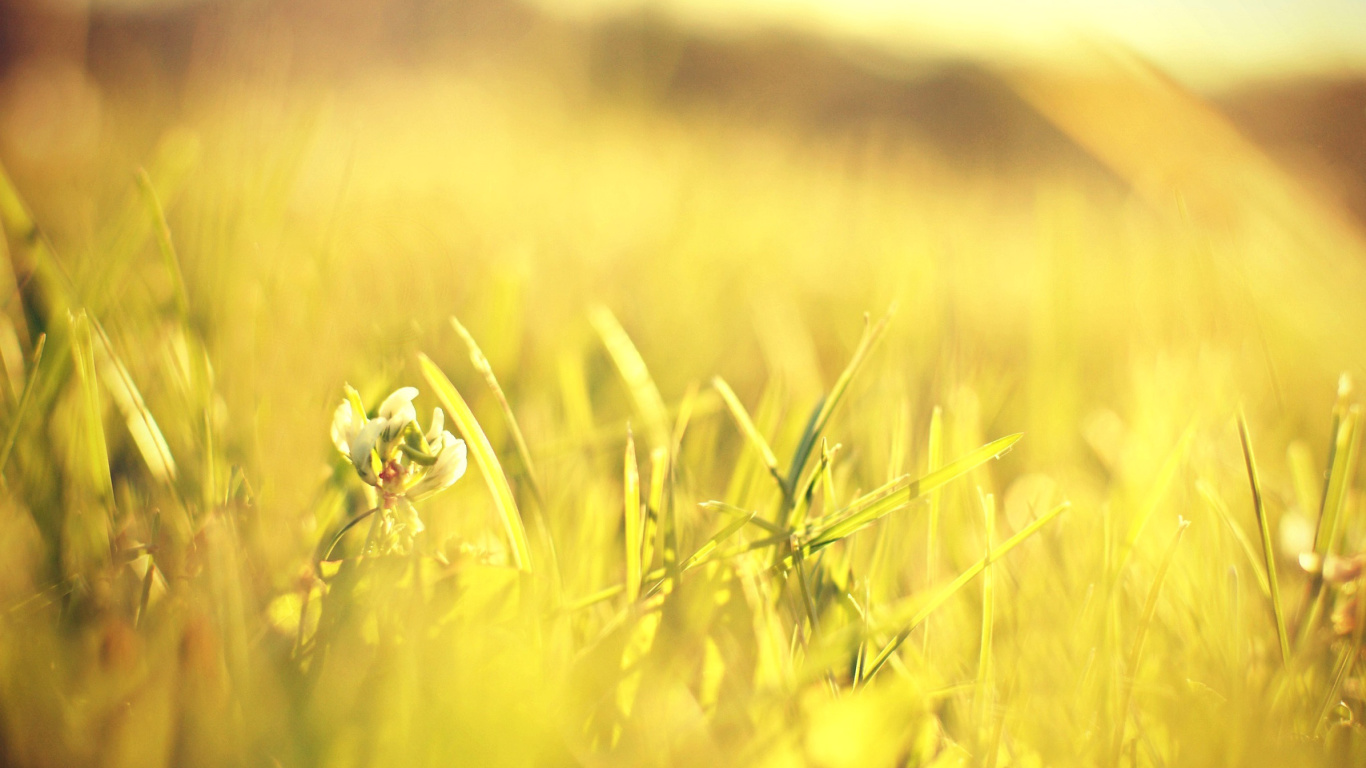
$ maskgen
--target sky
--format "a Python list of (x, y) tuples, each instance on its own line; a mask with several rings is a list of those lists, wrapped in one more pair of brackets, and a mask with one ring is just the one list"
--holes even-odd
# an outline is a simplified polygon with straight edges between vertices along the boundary
[(1139, 54), (1175, 78), (1193, 86), (1215, 88), (1244, 82), (1310, 75), (1366, 74), (1366, 0), (1205, 0), (1201, 2), (1174, 0), (961, 0), (940, 3), (929, 0), (533, 0), (554, 11), (575, 14), (606, 14), (652, 8), (696, 25), (723, 28), (785, 27), (819, 31), (868, 42), (914, 56), (961, 56), (986, 58), (1007, 63), (1075, 65), (1093, 56), (1097, 46), (1121, 46)]

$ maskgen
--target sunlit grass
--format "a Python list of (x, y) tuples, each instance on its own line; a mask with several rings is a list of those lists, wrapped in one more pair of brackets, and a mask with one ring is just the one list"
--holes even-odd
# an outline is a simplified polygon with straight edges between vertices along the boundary
[[(1356, 480), (1360, 410), (1337, 374), (1360, 369), (1358, 271), (1318, 271), (1355, 255), (1337, 233), (1318, 231), (1314, 203), (1256, 173), (1259, 200), (1293, 199), (1276, 222), (1219, 208), (1207, 178), (1185, 206), (1158, 200), (1160, 185), (1062, 169), (1047, 177), (955, 165), (914, 144), (877, 150), (862, 137), (738, 123), (721, 114), (634, 106), (502, 76), (421, 72), (351, 84), (322, 107), (306, 93), (224, 89), (222, 101), (189, 110), (143, 159), (145, 176), (124, 168), (92, 221), (67, 213), (51, 190), (31, 209), (18, 185), (0, 184), (0, 203), (15, 280), (1, 325), (4, 502), (0, 506), (0, 758), (11, 764), (550, 765), (1351, 765), (1363, 760), (1359, 579), (1363, 524)], [(363, 524), (337, 534), (377, 502), (328, 441), (330, 415), (349, 381), (370, 404), (400, 385), (420, 386), (419, 413), (440, 405), (471, 449), (469, 476), (418, 507), (426, 530), (406, 546), (377, 547)]]

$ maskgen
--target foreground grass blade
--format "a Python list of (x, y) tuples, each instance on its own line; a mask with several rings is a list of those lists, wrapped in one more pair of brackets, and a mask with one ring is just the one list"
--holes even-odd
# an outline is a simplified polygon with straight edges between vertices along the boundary
[(948, 584), (932, 594), (927, 601), (917, 607), (909, 619), (892, 623), (899, 628), (895, 636), (877, 655), (869, 664), (865, 679), (871, 679), (902, 645), (912, 630), (985, 569), (988, 563), (1000, 560), (1010, 551), (1041, 529), (1064, 511), (1070, 508), (1070, 503), (1064, 502), (1033, 521), (1005, 542), (991, 550), (990, 555), (976, 562)]
[(1238, 417), (1238, 428), (1253, 498), (1255, 513), (1260, 531), (1263, 554), (1271, 600), (1282, 657), (1283, 665), (1289, 665), (1290, 649), (1289, 642), (1281, 600), (1275, 562), (1275, 555), (1269, 523), (1266, 516), (1265, 504), (1245, 416), (1240, 410)]
[[(1350, 381), (1345, 375), (1340, 379), (1337, 401), (1333, 410), (1333, 428), (1319, 517), (1315, 532), (1314, 552), (1322, 561), (1331, 552), (1339, 534), (1341, 514), (1351, 482), (1359, 443), (1360, 408), (1347, 402), (1351, 389)], [(1329, 594), (1321, 574), (1314, 574), (1309, 585), (1309, 595), (1304, 604), (1309, 607), (1298, 623), (1297, 646), (1302, 646), (1317, 627), (1326, 608)]]
[(785, 485), (789, 489), (797, 487), (802, 473), (825, 427), (842, 400), (852, 380), (884, 334), (897, 308), (893, 305), (884, 317), (866, 329), (852, 357), (809, 422), (791, 461)]
[(1337, 399), (1333, 407), (1327, 466), (1314, 542), (1314, 551), (1322, 557), (1328, 553), (1337, 529), (1338, 513), (1344, 491), (1346, 472), (1348, 467), (1347, 456), (1352, 440), (1355, 425), (1351, 423), (1352, 410), (1347, 399), (1351, 391), (1350, 379), (1344, 373), (1339, 380)]
[(1169, 568), (1185, 531), (1190, 522), (1182, 518), (1178, 523), (1177, 529), (1165, 551), (1147, 597), (1132, 649), (1128, 659), (1126, 673), (1121, 683), (1122, 687), (1120, 706), (1117, 714), (1111, 752), (1111, 765), (1118, 768), (1122, 749), (1124, 732), (1128, 719), (1128, 709), (1132, 696), (1136, 673), (1146, 638), (1146, 634), (1154, 616), (1158, 599)]
[(125, 421), (137, 448), (152, 475), (160, 482), (170, 486), (176, 478), (176, 464), (164, 436), (122, 360), (116, 354), (104, 329), (97, 322), (92, 322), (95, 359), (102, 383), (109, 392)]
[(30, 371), (15, 411), (12, 415), (3, 446), (0, 450), (0, 482), (3, 482), (3, 473), (15, 444), (20, 427), (32, 401), (37, 378), (46, 342), (46, 334), (40, 334), (34, 350)]
[(628, 428), (625, 450), (623, 486), (624, 492), (624, 532), (625, 546), (626, 594), (629, 601), (634, 602), (639, 596), (641, 583), (642, 559), (642, 527), (643, 523), (641, 507), (640, 480), (634, 439)]
[(890, 489), (875, 498), (863, 503), (858, 502), (850, 506), (854, 511), (829, 524), (814, 531), (808, 542), (810, 550), (815, 551), (850, 535), (877, 520), (993, 459), (1001, 456), (1024, 436), (1021, 432), (994, 441), (907, 485)]
[[(938, 577), (938, 534), (941, 492), (937, 489), (930, 493), (925, 565), (927, 582), (933, 584)], [(943, 444), (943, 415), (941, 406), (935, 406), (932, 412), (929, 430), (927, 453), (928, 457), (926, 471), (931, 472), (937, 470), (942, 462)], [(927, 654), (929, 647), (930, 625), (927, 618), (922, 638), (922, 655)]]
[(112, 479), (109, 465), (107, 447), (103, 426), (102, 410), (96, 377), (91, 324), (86, 312), (82, 310), (71, 317), (72, 352), (85, 411), (85, 446), (90, 469), (97, 490), (106, 503), (112, 503), (113, 497)]
[(790, 497), (791, 491), (779, 470), (777, 459), (767, 441), (754, 424), (750, 416), (731, 388), (720, 376), (713, 378), (713, 386), (721, 396), (741, 432), (758, 452), (769, 472), (777, 483), (784, 497)]
[(983, 494), (979, 486), (979, 492), (985, 522), (986, 549), (982, 579), (982, 623), (976, 691), (977, 703), (976, 713), (979, 730), (985, 729), (991, 706), (992, 648), (994, 628), (994, 588), (992, 548), (995, 535), (995, 507), (993, 494)]
[(667, 409), (642, 357), (630, 338), (613, 313), (605, 307), (599, 306), (593, 309), (590, 319), (602, 340), (626, 385), (635, 407), (643, 422), (652, 448), (667, 447), (669, 435)]
[(139, 168), (136, 175), (137, 183), (153, 225), (156, 242), (166, 270), (172, 281), (173, 293), (178, 316), (183, 324), (188, 321), (189, 311), (188, 295), (183, 276), (162, 205), (156, 193), (150, 177), (145, 169)]
[(737, 516), (687, 558), (680, 569), (685, 571), (700, 563), (720, 545), (754, 519), (756, 513), (752, 512), (745, 516)]
[(1270, 600), (1271, 592), (1268, 580), (1261, 561), (1261, 557), (1242, 528), (1232, 516), (1224, 503), (1209, 484), (1202, 480), (1197, 482), (1197, 490), (1229, 528), (1246, 556), (1262, 593)]
[(450, 316), (450, 322), (467, 347), (471, 364), (482, 377), (499, 404), (502, 411), (529, 486), (539, 506), (544, 508), (544, 496), (534, 467), (529, 448), (508, 400), (487, 358), (471, 334), (455, 316)]
[(418, 353), (418, 359), (424, 377), (435, 393), (467, 444), (492, 494), (509, 542), (513, 563), (519, 570), (532, 571), (532, 566), (525, 528), (506, 476), (488, 439), (466, 402), (440, 368), (423, 353)]

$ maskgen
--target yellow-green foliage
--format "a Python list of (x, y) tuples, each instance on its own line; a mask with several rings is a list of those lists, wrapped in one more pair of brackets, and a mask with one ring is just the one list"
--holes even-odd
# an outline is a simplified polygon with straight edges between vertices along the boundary
[[(439, 70), (368, 77), (329, 96), (224, 84), (148, 150), (112, 151), (86, 191), (0, 184), (12, 284), (0, 329), (4, 493), (0, 498), (0, 762), (12, 765), (819, 765), (1362, 765), (1359, 586), (1328, 568), (1363, 546), (1356, 394), (1333, 391), (1339, 372), (1361, 370), (1361, 270), (1355, 242), (1324, 234), (1298, 191), (1275, 188), (1298, 205), (1240, 210), (1235, 187), (1219, 215), (1084, 171), (1027, 174), (952, 166), (911, 144), (876, 153), (874, 143), (589, 97), (521, 74)], [(328, 442), (329, 418), (348, 381), (371, 403), (399, 385), (421, 387), (420, 412), (442, 404), (472, 446), (469, 476), (418, 508), (427, 529), (407, 552), (366, 549), (366, 524), (327, 546), (375, 501)], [(1301, 549), (1323, 559), (1322, 578), (1299, 568)], [(1323, 507), (1331, 530), (1312, 535)]]

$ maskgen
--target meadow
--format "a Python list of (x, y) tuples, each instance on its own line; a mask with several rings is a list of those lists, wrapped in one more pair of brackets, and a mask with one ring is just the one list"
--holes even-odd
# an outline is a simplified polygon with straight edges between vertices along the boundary
[[(700, 101), (672, 108), (640, 91), (601, 93), (569, 44), (538, 59), (381, 63), (327, 86), (272, 70), (206, 66), (172, 107), (160, 92), (101, 85), (99, 131), (41, 155), (12, 150), (0, 188), (6, 262), (0, 332), (0, 763), (7, 765), (1349, 766), (1366, 763), (1361, 658), (1366, 602), (1358, 601), (1366, 524), (1358, 480), (1366, 259), (1359, 228), (1240, 139), (1198, 97), (1123, 65), (1097, 83), (1005, 74), (1017, 93), (1098, 161), (1023, 168), (957, 161), (927, 142), (871, 131), (744, 119)], [(445, 492), (389, 511), (328, 434), (349, 384), (371, 416), (393, 390), (413, 385), (421, 425), (436, 407), (470, 451), (467, 472)]]

